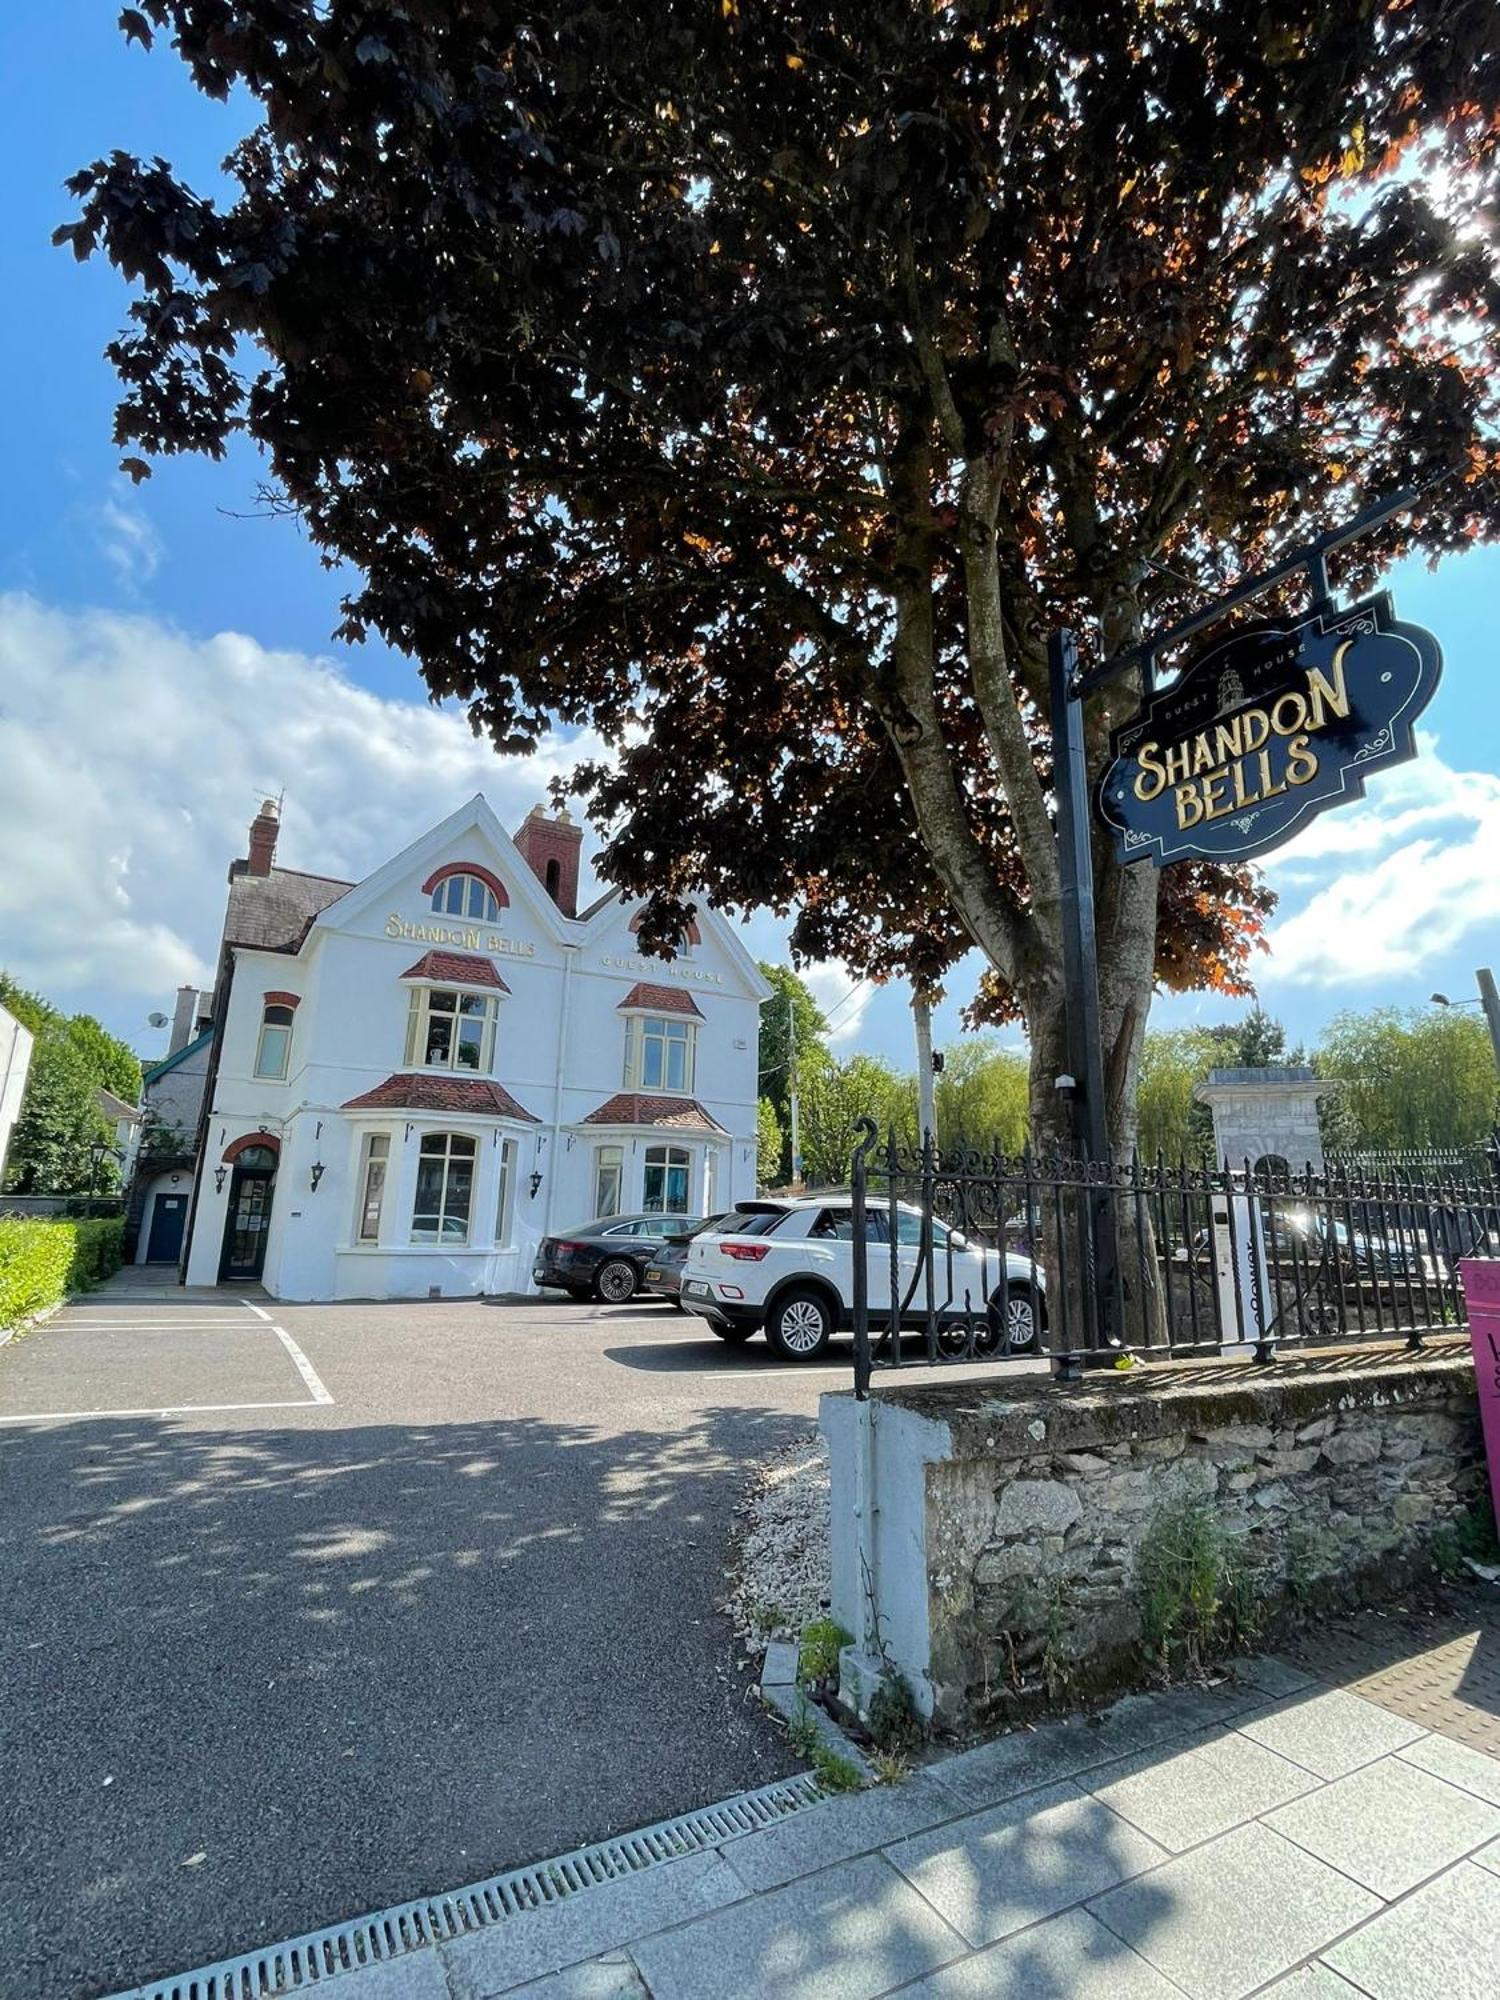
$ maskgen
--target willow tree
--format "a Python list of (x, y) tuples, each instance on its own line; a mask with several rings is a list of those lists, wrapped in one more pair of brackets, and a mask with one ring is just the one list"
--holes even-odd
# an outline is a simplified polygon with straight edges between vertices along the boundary
[[(1353, 583), (1404, 547), (1440, 552), (1494, 528), (1491, 241), (1473, 222), (1494, 192), (1500, 15), (1490, 0), (1287, 0), (1271, 9), (1220, 1), (775, 0), (144, 0), (121, 24), (140, 43), (166, 32), (200, 90), (256, 104), (259, 123), (230, 156), (231, 199), (200, 197), (165, 162), (112, 154), (75, 176), (76, 218), (59, 231), (81, 258), (101, 248), (136, 288), (128, 328), (107, 350), (124, 384), (115, 432), (137, 477), (160, 452), (220, 452), (241, 431), (265, 451), (273, 503), (295, 509), (322, 550), (357, 568), (342, 633), (380, 632), (505, 750), (526, 749), (555, 718), (600, 728), (616, 753), (575, 776), (617, 882), (654, 898), (648, 939), (669, 939), (696, 897), (797, 909), (797, 948), (933, 983), (976, 944), (987, 963), (977, 1014), (1024, 1019), (1032, 1042), (1032, 1132), (1052, 1133), (1064, 998), (1044, 673), (1046, 632), (1066, 620), (1095, 658), (1383, 490), (1444, 470), (1458, 476), (1353, 558)], [(1141, 1039), (1154, 986), (1243, 988), (1269, 900), (1253, 874), (1197, 865), (1119, 868), (1101, 840), (1096, 858), (1110, 1131), (1129, 1144)], [(1089, 703), (1090, 759), (1140, 692), (1127, 677)]]

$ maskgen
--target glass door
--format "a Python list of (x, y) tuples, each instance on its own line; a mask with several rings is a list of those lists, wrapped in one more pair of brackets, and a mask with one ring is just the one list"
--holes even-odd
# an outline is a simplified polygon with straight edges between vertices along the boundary
[(259, 1281), (264, 1269), (268, 1229), (274, 1186), (274, 1170), (235, 1166), (232, 1180), (220, 1273), (220, 1280)]

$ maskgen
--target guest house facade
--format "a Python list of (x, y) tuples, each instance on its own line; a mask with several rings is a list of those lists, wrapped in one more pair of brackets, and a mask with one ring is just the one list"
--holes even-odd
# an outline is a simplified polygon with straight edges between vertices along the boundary
[(645, 955), (635, 939), (641, 905), (610, 891), (578, 911), (581, 828), (538, 807), (511, 838), (479, 795), (359, 883), (277, 867), (278, 818), (267, 804), (251, 826), (248, 857), (232, 865), (184, 1265), (188, 1284), (261, 1284), (282, 1299), (411, 1298), (530, 1291), (533, 1251), (541, 1237), (607, 1212), (714, 1212), (755, 1191), (759, 1006), (770, 991), (731, 922), (703, 908), (673, 959)]

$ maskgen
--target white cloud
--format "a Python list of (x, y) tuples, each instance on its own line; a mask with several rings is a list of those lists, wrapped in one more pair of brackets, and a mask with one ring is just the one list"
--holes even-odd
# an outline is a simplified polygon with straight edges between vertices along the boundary
[(133, 592), (156, 574), (165, 553), (164, 543), (146, 514), (111, 496), (98, 509), (96, 536), (100, 550), (122, 587)]
[(803, 979), (830, 1023), (827, 1040), (831, 1047), (849, 1043), (857, 1038), (876, 988), (871, 982), (861, 980), (840, 963), (830, 961), (809, 965), (800, 969)]
[(1500, 776), (1454, 769), (1438, 754), (1436, 739), (1420, 731), (1418, 759), (1389, 774), (1375, 776), (1365, 801), (1324, 815), (1296, 839), (1284, 863), (1270, 862), (1267, 874), (1288, 900), (1308, 898), (1270, 932), (1267, 980), (1296, 985), (1327, 986), (1410, 978), (1437, 961), (1470, 933), (1500, 921)]
[(68, 1008), (88, 1007), (129, 1038), (143, 1039), (145, 1013), (168, 1002), (176, 986), (211, 977), (223, 915), (227, 863), (245, 850), (247, 827), (261, 797), (286, 789), (278, 861), (356, 880), (480, 789), (509, 827), (545, 796), (546, 781), (600, 748), (594, 741), (550, 741), (532, 758), (500, 758), (451, 710), (379, 697), (351, 683), (329, 660), (265, 648), (239, 633), (194, 640), (154, 617), (56, 610), (24, 594), (0, 595), (0, 961), (15, 977)]

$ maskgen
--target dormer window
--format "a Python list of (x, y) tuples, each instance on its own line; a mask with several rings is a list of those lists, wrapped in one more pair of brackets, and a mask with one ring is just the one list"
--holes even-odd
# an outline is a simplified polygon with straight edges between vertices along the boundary
[(499, 904), (493, 889), (476, 874), (461, 872), (446, 875), (432, 890), (430, 907), (436, 913), (484, 923), (497, 923), (499, 918)]
[(443, 988), (416, 987), (411, 993), (405, 1060), (407, 1068), (443, 1069), (488, 1076), (493, 1068), (498, 999), (490, 995)]

